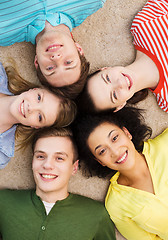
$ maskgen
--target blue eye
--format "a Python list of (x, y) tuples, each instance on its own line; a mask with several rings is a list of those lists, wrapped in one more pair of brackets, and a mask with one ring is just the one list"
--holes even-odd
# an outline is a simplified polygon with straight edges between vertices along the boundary
[(117, 100), (116, 92), (114, 90), (113, 95), (116, 100)]
[(53, 66), (49, 66), (48, 68), (47, 66), (47, 70), (52, 70), (53, 68)]
[(42, 117), (40, 113), (38, 117), (39, 118), (39, 122), (43, 121), (42, 120)]
[(72, 63), (72, 61), (70, 60), (68, 61), (66, 61), (67, 66), (68, 65)]
[(113, 142), (117, 140), (118, 136), (117, 134), (116, 136), (114, 136), (112, 140)]
[(42, 100), (41, 99), (41, 95), (39, 93), (38, 95), (38, 101)]
[(106, 75), (106, 79), (110, 84), (111, 82), (111, 81), (108, 75)]

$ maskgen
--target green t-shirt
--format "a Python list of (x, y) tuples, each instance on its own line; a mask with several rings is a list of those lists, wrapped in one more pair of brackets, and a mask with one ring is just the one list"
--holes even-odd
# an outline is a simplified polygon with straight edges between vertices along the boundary
[(83, 196), (71, 194), (65, 199), (61, 201), (57, 201), (47, 216), (44, 206), (40, 198), (36, 195), (34, 190), (0, 190), (0, 230), (3, 240), (38, 240), (42, 239), (49, 240), (93, 240), (115, 240), (115, 232), (113, 223), (104, 207), (101, 203), (85, 197)]

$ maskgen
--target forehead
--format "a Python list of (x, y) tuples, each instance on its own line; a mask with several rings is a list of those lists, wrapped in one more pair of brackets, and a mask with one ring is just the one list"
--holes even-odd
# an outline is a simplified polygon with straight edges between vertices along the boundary
[(103, 71), (100, 72), (99, 72), (90, 79), (88, 83), (88, 92), (91, 97), (92, 100), (95, 106), (98, 110), (102, 110), (107, 109), (113, 107), (110, 99), (110, 95), (111, 89), (109, 84), (105, 83), (102, 77)]
[(88, 144), (90, 145), (93, 144), (97, 144), (103, 140), (104, 139), (110, 137), (111, 134), (116, 132), (117, 131), (122, 131), (122, 129), (121, 129), (116, 125), (112, 123), (106, 122), (99, 124), (94, 130), (93, 130), (89, 136), (88, 140)]
[(73, 68), (69, 68), (57, 69), (53, 71), (53, 74), (49, 75), (45, 75), (46, 78), (48, 82), (49, 83), (53, 86), (58, 87), (62, 87), (68, 85), (70, 85), (78, 81), (78, 80), (80, 76), (81, 68), (81, 64), (79, 56), (76, 56), (74, 64), (75, 67)]
[(72, 152), (72, 148), (73, 149), (71, 140), (67, 137), (51, 136), (49, 137), (39, 138), (36, 143), (35, 146), (34, 151), (42, 151), (48, 153), (63, 152), (67, 154), (68, 156)]
[(116, 125), (112, 123), (108, 122), (104, 122), (102, 123), (96, 127), (90, 135), (90, 136), (92, 135), (99, 134), (103, 134), (103, 135), (107, 133), (109, 130), (112, 131), (119, 130), (120, 128)]
[(50, 92), (45, 89), (44, 90), (44, 95), (43, 95), (44, 97), (42, 98), (43, 106), (42, 110), (45, 116), (46, 123), (45, 125), (49, 126), (53, 124), (56, 120), (57, 117), (59, 113), (60, 99), (54, 94)]

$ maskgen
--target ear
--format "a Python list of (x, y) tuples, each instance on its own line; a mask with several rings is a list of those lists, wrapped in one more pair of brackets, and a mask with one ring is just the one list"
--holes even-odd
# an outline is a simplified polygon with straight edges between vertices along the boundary
[(79, 51), (81, 55), (84, 55), (84, 52), (80, 44), (76, 42), (75, 43), (76, 47), (78, 51)]
[(109, 67), (103, 67), (98, 70), (101, 70), (102, 71), (107, 69)]
[(37, 55), (35, 55), (34, 62), (35, 67), (37, 70), (39, 63), (38, 65)]
[(128, 136), (130, 140), (132, 140), (132, 136), (128, 130), (128, 129), (124, 127), (122, 128), (124, 132), (127, 136)]
[(77, 173), (79, 162), (79, 160), (76, 160), (74, 164), (73, 162), (73, 168), (72, 175), (75, 175)]
[(117, 107), (115, 107), (117, 108), (113, 111), (116, 112), (123, 108), (126, 104), (126, 102), (124, 102), (124, 103)]

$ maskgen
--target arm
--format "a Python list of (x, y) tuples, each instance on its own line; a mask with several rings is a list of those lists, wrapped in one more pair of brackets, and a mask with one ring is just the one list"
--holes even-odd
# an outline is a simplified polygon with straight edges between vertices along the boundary
[(115, 221), (116, 226), (118, 230), (126, 239), (133, 240), (152, 240), (161, 240), (161, 238), (154, 234), (148, 232), (138, 226), (134, 221), (129, 218), (126, 218), (122, 220), (117, 218), (113, 221)]
[(106, 210), (104, 209), (103, 213), (102, 216), (103, 214), (101, 221), (99, 223), (97, 231), (95, 235), (94, 240), (116, 240), (115, 232), (115, 228), (113, 223), (108, 214)]

